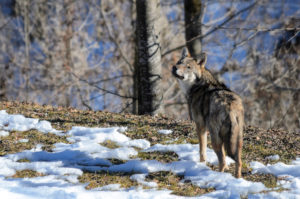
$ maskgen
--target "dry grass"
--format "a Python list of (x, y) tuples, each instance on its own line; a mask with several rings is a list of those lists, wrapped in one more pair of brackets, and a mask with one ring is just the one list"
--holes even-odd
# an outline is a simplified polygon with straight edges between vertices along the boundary
[(164, 189), (166, 188), (173, 191), (172, 194), (183, 196), (197, 196), (214, 191), (216, 190), (213, 188), (206, 188), (204, 189), (194, 185), (190, 182), (186, 181), (187, 182), (182, 182), (183, 178), (183, 176), (179, 176), (171, 172), (165, 171), (161, 171), (159, 172), (150, 173), (146, 178), (147, 180), (156, 182), (158, 184), (158, 188), (160, 189)]
[(111, 184), (120, 184), (122, 188), (129, 188), (133, 186), (137, 186), (138, 185), (137, 182), (130, 180), (130, 176), (129, 174), (121, 173), (112, 173), (104, 172), (92, 173), (86, 172), (81, 176), (79, 177), (79, 181), (82, 183), (88, 183), (88, 186), (87, 184), (86, 189), (93, 189), (99, 187), (105, 186)]
[(44, 176), (44, 174), (31, 170), (29, 170), (25, 169), (27, 170), (22, 170), (18, 171), (12, 176), (10, 177), (13, 178), (32, 178), (37, 177)]

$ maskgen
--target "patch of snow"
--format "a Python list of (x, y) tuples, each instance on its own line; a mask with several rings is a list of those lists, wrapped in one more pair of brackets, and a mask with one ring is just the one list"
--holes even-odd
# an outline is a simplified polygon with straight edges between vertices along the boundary
[(19, 142), (22, 143), (26, 143), (30, 140), (26, 139), (20, 139)]
[(102, 143), (109, 140), (115, 142), (120, 146), (133, 147), (137, 147), (143, 149), (147, 148), (150, 146), (150, 142), (144, 139), (135, 140), (131, 140), (129, 137), (119, 132), (125, 132), (123, 131), (127, 129), (123, 127), (102, 128), (98, 128), (78, 127), (72, 127), (72, 129), (66, 133), (68, 135), (72, 136), (67, 139), (71, 142), (79, 142), (83, 143), (87, 141), (87, 142), (91, 142), (98, 144), (98, 143)]
[(300, 157), (296, 158), (296, 160), (293, 160), (292, 163), (294, 165), (300, 165)]
[[(105, 199), (112, 198), (133, 199), (131, 198), (147, 199), (151, 198), (155, 199), (164, 198), (168, 199), (177, 198), (183, 198), (178, 196), (170, 195), (171, 191), (167, 190), (140, 189), (114, 190), (113, 191), (109, 190), (87, 190), (80, 184), (73, 184), (60, 179), (58, 179), (54, 176), (47, 176), (35, 178), (13, 179), (7, 180), (3, 177), (0, 176), (0, 187), (1, 197), (5, 198), (22, 199), (38, 199), (42, 198), (53, 199), (61, 198), (70, 199), (76, 198), (80, 199), (89, 198)], [(109, 188), (116, 188), (116, 185), (106, 187)]]
[(145, 173), (161, 171), (167, 171), (168, 169), (168, 167), (164, 164), (158, 161), (154, 160), (143, 160), (145, 161), (137, 160), (130, 160), (126, 162), (126, 163), (118, 165), (113, 165), (108, 168), (110, 172), (117, 172), (136, 173)]
[(127, 131), (127, 127), (118, 127), (118, 132), (123, 133)]
[(4, 137), (9, 135), (9, 133), (10, 132), (6, 131), (1, 130), (0, 132), (0, 136), (3, 136)]
[(276, 163), (277, 164), (269, 165), (265, 166), (264, 164), (257, 162), (252, 162), (251, 161), (250, 166), (253, 170), (251, 171), (254, 173), (268, 173), (273, 174), (276, 176), (283, 176), (281, 175), (287, 176), (291, 176), (300, 178), (300, 164), (293, 165), (288, 165), (284, 163), (280, 162)]
[(8, 114), (5, 110), (1, 110), (0, 113), (0, 127), (5, 130), (8, 131), (14, 131), (12, 130), (19, 131), (27, 131), (33, 129), (35, 129), (43, 133), (53, 133), (58, 135), (62, 135), (61, 131), (52, 128), (50, 122), (46, 121), (39, 121), (38, 119), (32, 118), (27, 118), (22, 115), (12, 115)]
[(47, 121), (43, 120), (41, 121), (40, 121), (36, 124), (35, 129), (36, 129), (41, 132), (44, 133), (51, 133), (59, 135), (65, 135), (61, 133), (62, 132), (55, 129), (53, 129), (51, 123)]
[(276, 154), (276, 155), (267, 156), (266, 159), (269, 160), (276, 161), (280, 159), (279, 155)]
[(281, 162), (271, 165), (272, 164), (265, 165), (261, 163), (255, 161), (250, 163), (250, 167), (252, 168), (252, 172), (255, 173), (267, 173), (272, 174), (276, 176), (281, 177), (282, 180), (279, 181), (279, 184), (284, 188), (289, 190), (291, 191), (283, 191), (279, 193), (277, 192), (271, 192), (263, 194), (258, 194), (254, 196), (251, 196), (251, 198), (300, 198), (300, 158), (298, 158), (292, 162), (291, 166)]
[[(174, 144), (168, 145), (157, 144), (143, 151), (148, 152), (158, 151), (162, 152), (173, 151), (178, 155), (181, 160), (191, 160), (196, 162), (200, 161), (199, 156), (199, 145), (197, 144), (191, 145), (193, 144), (177, 144), (179, 145)], [(212, 149), (208, 148), (207, 149), (207, 162), (213, 165), (218, 165), (218, 159), (215, 153)], [(234, 163), (234, 162), (231, 158), (227, 157), (226, 158), (226, 163), (229, 164)]]
[(145, 149), (150, 147), (150, 145), (151, 145), (149, 141), (144, 139), (135, 139), (137, 140), (132, 140), (122, 143), (118, 143), (124, 146), (136, 147), (141, 149)]
[(138, 183), (143, 185), (146, 186), (154, 188), (158, 186), (156, 182), (149, 182), (145, 181), (145, 179), (147, 175), (148, 174), (135, 174), (131, 176), (130, 179), (134, 181), (137, 181)]
[(120, 190), (121, 189), (121, 185), (119, 184), (108, 184), (110, 185), (103, 186), (97, 189), (98, 190), (105, 191), (109, 190), (114, 191)]
[(281, 187), (285, 189), (288, 189), (280, 192), (277, 192), (273, 191), (265, 193), (253, 194), (249, 195), (248, 198), (255, 199), (263, 199), (268, 198), (266, 199), (283, 198), (288, 198), (299, 199), (300, 197), (300, 179), (298, 178), (288, 177), (284, 180), (280, 180), (279, 183), (279, 185), (283, 186)]
[(168, 130), (162, 129), (164, 130), (159, 130), (158, 133), (167, 135), (173, 133), (173, 131), (172, 130)]
[(26, 162), (17, 162), (7, 158), (8, 157), (0, 157), (0, 175), (7, 177), (13, 175), (17, 172), (16, 171), (29, 169), (27, 170), (32, 170), (48, 175), (66, 175), (71, 174), (79, 176), (82, 175), (83, 172), (79, 169), (68, 167), (70, 168), (66, 167), (62, 161), (56, 161), (48, 162), (50, 161)]

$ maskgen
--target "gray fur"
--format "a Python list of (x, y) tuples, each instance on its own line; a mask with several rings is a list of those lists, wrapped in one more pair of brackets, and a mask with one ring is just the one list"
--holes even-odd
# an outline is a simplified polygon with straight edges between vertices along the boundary
[(204, 55), (198, 59), (192, 59), (189, 55), (183, 56), (177, 64), (173, 67), (172, 72), (178, 81), (186, 96), (188, 104), (190, 118), (196, 123), (196, 130), (199, 138), (200, 150), (200, 161), (206, 161), (207, 132), (210, 133), (213, 148), (218, 157), (219, 163), (219, 170), (222, 171), (227, 167), (225, 160), (225, 151), (236, 163), (236, 177), (241, 177), (241, 156), (243, 140), (244, 111), (243, 107), (242, 100), (239, 96), (217, 80), (213, 76), (205, 67), (206, 59), (206, 54), (202, 54)]

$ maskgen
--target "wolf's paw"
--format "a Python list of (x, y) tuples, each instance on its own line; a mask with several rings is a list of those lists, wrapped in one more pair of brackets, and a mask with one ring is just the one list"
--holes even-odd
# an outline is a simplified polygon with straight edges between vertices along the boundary
[(224, 169), (225, 171), (229, 170), (229, 169), (228, 165), (225, 165)]
[(200, 162), (204, 162), (205, 164), (206, 160), (206, 157), (201, 157), (200, 155)]
[(229, 169), (227, 165), (226, 164), (224, 165), (219, 165), (219, 171), (222, 172), (223, 172)]

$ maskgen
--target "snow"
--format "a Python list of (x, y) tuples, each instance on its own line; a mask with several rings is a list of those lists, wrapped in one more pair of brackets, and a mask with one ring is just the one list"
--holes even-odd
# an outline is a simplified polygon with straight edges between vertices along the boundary
[(159, 130), (158, 133), (167, 135), (173, 133), (173, 131), (172, 130), (162, 129), (163, 130)]
[(256, 173), (269, 173), (282, 178), (279, 183), (283, 188), (290, 190), (291, 191), (284, 191), (280, 193), (275, 192), (271, 192), (266, 194), (259, 194), (251, 198), (300, 198), (300, 158), (298, 158), (292, 162), (291, 166), (281, 162), (275, 163), (277, 164), (271, 164), (265, 165), (261, 163), (255, 161), (250, 163), (250, 167), (254, 170), (251, 172)]
[[(300, 198), (300, 157), (288, 164), (280, 162), (266, 165), (255, 161), (250, 164), (253, 173), (270, 173), (280, 177), (279, 185), (287, 190), (276, 192), (267, 188), (261, 182), (252, 182), (241, 178), (237, 179), (229, 173), (221, 173), (210, 169), (207, 165), (199, 162), (199, 146), (190, 144), (173, 144), (167, 145), (157, 144), (151, 147), (149, 141), (144, 139), (131, 139), (125, 135), (127, 127), (93, 128), (75, 126), (66, 133), (54, 129), (49, 122), (31, 118), (26, 118), (22, 115), (10, 115), (4, 111), (0, 111), (0, 136), (8, 136), (11, 130), (26, 131), (30, 129), (35, 129), (42, 133), (51, 133), (68, 136), (69, 144), (58, 142), (52, 152), (42, 151), (42, 145), (38, 144), (32, 149), (0, 157), (0, 192), (2, 198), (69, 198), (183, 198), (171, 194), (171, 190), (158, 190), (156, 182), (146, 181), (146, 177), (150, 172), (169, 171), (185, 176), (181, 183), (188, 180), (193, 184), (202, 188), (214, 187), (215, 191), (200, 196), (197, 198), (239, 198), (246, 195), (250, 198)], [(120, 184), (112, 184), (90, 190), (85, 189), (86, 184), (80, 183), (77, 178), (82, 175), (84, 170), (94, 172), (101, 171), (131, 173), (130, 179), (139, 183), (138, 187), (122, 188)], [(163, 163), (156, 160), (142, 160), (136, 157), (139, 149), (145, 152), (166, 151), (173, 151), (179, 156), (178, 161)], [(31, 178), (10, 178), (15, 172), (27, 169), (32, 170), (43, 174), (43, 176)], [(213, 150), (207, 148), (207, 163), (218, 165), (217, 158)], [(101, 144), (107, 141), (115, 142), (119, 147), (114, 149), (108, 148)], [(114, 158), (126, 161), (122, 164), (115, 165), (109, 160)], [(231, 159), (226, 157), (229, 165), (235, 162)], [(28, 159), (30, 162), (17, 162), (21, 159)], [(18, 142), (28, 142), (29, 140), (23, 139)], [(272, 156), (270, 160), (278, 159)]]
[(19, 142), (22, 143), (26, 143), (30, 140), (26, 139), (20, 139)]
[(98, 190), (101, 190), (106, 191), (107, 190), (116, 191), (121, 189), (121, 185), (119, 184), (108, 184), (110, 185), (106, 185), (102, 187), (98, 188)]
[(281, 162), (279, 162), (275, 164), (266, 166), (261, 163), (253, 161), (250, 165), (253, 170), (253, 173), (269, 173), (273, 174), (277, 176), (286, 175), (290, 176), (299, 177), (300, 179), (300, 169), (299, 158), (297, 158), (297, 160), (293, 162), (292, 161), (292, 165), (288, 165)]
[(62, 135), (61, 132), (53, 128), (52, 127), (50, 122), (46, 121), (39, 121), (38, 119), (30, 118), (26, 118), (22, 115), (9, 115), (5, 110), (1, 110), (0, 113), (0, 128), (2, 128), (2, 130), (9, 131), (14, 131), (12, 130), (19, 131), (27, 131), (31, 129), (35, 129), (43, 133), (51, 133), (59, 135)]
[(266, 159), (276, 161), (280, 159), (279, 155), (276, 154), (276, 155), (267, 156)]
[(4, 137), (9, 135), (9, 133), (10, 132), (6, 131), (1, 130), (0, 132), (0, 136), (3, 136)]
[[(160, 151), (162, 152), (173, 151), (178, 155), (181, 160), (189, 160), (197, 162), (199, 161), (199, 145), (197, 144), (193, 145), (191, 144), (165, 145), (159, 144), (157, 144), (143, 151), (147, 152)], [(216, 155), (212, 149), (207, 148), (207, 162), (213, 165), (218, 165), (218, 160)], [(228, 164), (234, 163), (234, 162), (231, 158), (227, 157), (226, 158), (227, 165)]]
[(145, 186), (152, 187), (156, 187), (158, 186), (156, 182), (149, 182), (145, 181), (145, 179), (147, 175), (148, 174), (135, 174), (131, 176), (130, 179), (134, 181), (136, 181), (140, 184), (144, 185)]

